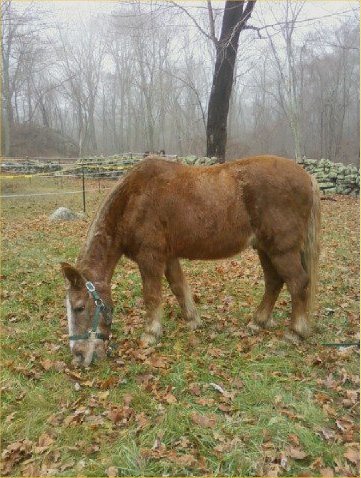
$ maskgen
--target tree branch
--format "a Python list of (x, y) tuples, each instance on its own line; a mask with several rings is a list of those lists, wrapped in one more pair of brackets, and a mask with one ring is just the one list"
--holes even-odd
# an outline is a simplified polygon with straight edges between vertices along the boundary
[(215, 31), (215, 22), (213, 14), (213, 8), (212, 10), (211, 0), (207, 0), (208, 14), (209, 18), (210, 30), (210, 35), (215, 46), (217, 49), (218, 43), (218, 39), (216, 38)]
[(169, 2), (173, 4), (185, 13), (192, 21), (201, 33), (213, 42), (214, 42), (214, 38), (203, 29), (196, 20), (187, 10), (187, 9), (183, 7), (183, 6), (172, 0)]

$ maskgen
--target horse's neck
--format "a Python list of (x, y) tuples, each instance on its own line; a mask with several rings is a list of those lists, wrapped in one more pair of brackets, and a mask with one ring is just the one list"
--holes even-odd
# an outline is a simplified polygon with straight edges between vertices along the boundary
[(78, 268), (84, 272), (86, 272), (89, 279), (98, 282), (110, 283), (116, 265), (122, 253), (117, 232), (118, 228), (111, 223), (109, 215), (109, 208), (101, 208), (92, 223), (89, 229), (86, 240), (78, 257), (77, 264)]

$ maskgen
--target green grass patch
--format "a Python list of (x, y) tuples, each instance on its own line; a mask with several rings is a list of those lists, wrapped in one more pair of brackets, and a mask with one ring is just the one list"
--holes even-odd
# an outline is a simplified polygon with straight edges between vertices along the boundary
[[(283, 476), (320, 475), (325, 468), (331, 468), (335, 475), (357, 475), (356, 465), (344, 455), (359, 439), (358, 413), (359, 357), (357, 349), (341, 350), (322, 347), (323, 342), (355, 341), (359, 330), (358, 221), (357, 199), (338, 197), (336, 202), (323, 201), (323, 230), (319, 302), (315, 320), (316, 332), (308, 341), (295, 348), (281, 339), (289, 321), (290, 301), (286, 291), (282, 292), (275, 310), (276, 329), (254, 335), (245, 327), (263, 294), (262, 272), (255, 253), (248, 251), (233, 260), (213, 262), (184, 262), (185, 272), (196, 295), (204, 326), (196, 332), (190, 332), (181, 317), (179, 308), (164, 282), (164, 336), (150, 357), (137, 354), (143, 315), (140, 278), (136, 266), (126, 259), (121, 260), (113, 278), (115, 311), (113, 355), (104, 362), (95, 364), (87, 371), (78, 372), (71, 369), (64, 301), (64, 286), (58, 263), (62, 261), (74, 262), (85, 235), (89, 219), (72, 223), (50, 223), (46, 217), (60, 204), (81, 211), (81, 197), (70, 196), (12, 199), (3, 202), (2, 269), (2, 441), (7, 473), (13, 475), (106, 476), (110, 467), (115, 467), (119, 476), (188, 476), (201, 475), (238, 476), (263, 476), (275, 471)], [(87, 196), (90, 218), (106, 191)], [(35, 185), (45, 191), (60, 189), (62, 185), (48, 184), (43, 180)], [(34, 185), (26, 182), (13, 188), (13, 192), (29, 192)], [(24, 440), (31, 441), (26, 452), (10, 452)], [(164, 359), (164, 367), (152, 366), (152, 356)], [(68, 184), (69, 190), (80, 185)]]

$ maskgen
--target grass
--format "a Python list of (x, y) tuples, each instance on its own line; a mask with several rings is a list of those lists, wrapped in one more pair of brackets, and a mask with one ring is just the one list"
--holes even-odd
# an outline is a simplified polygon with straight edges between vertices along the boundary
[[(323, 347), (324, 342), (354, 341), (358, 338), (359, 278), (358, 255), (358, 199), (338, 196), (336, 202), (322, 201), (323, 231), (319, 303), (315, 320), (316, 332), (310, 340), (297, 347), (291, 346), (282, 340), (290, 309), (289, 295), (283, 290), (275, 311), (278, 326), (274, 331), (251, 335), (246, 326), (263, 292), (262, 271), (252, 250), (229, 260), (213, 262), (184, 262), (184, 269), (197, 299), (205, 327), (191, 333), (180, 318), (179, 307), (164, 283), (164, 338), (148, 356), (138, 347), (143, 315), (140, 279), (135, 265), (125, 259), (121, 260), (113, 278), (115, 303), (114, 350), (112, 357), (81, 372), (74, 371), (70, 365), (64, 302), (64, 286), (58, 263), (62, 261), (74, 262), (90, 219), (69, 223), (50, 223), (46, 217), (57, 207), (64, 206), (81, 211), (81, 195), (3, 199), (2, 264), (2, 442), (5, 466), (3, 474), (19, 475), (98, 476), (167, 476), (201, 475), (274, 476), (325, 475), (330, 469), (335, 476), (356, 476), (356, 461), (348, 454), (358, 443), (358, 422), (359, 356), (356, 349), (341, 350)], [(6, 189), (21, 194), (33, 189), (51, 191), (62, 186), (38, 179), (31, 184), (17, 180)], [(90, 218), (104, 194), (102, 189), (86, 197)], [(79, 188), (79, 181), (72, 180), (63, 187), (74, 191)], [(210, 383), (222, 386), (226, 394), (219, 393)], [(164, 362), (159, 367), (154, 358)]]

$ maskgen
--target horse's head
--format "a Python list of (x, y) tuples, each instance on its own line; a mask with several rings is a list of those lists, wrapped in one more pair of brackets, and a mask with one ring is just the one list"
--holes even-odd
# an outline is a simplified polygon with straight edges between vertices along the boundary
[(66, 299), (66, 306), (69, 332), (70, 348), (73, 355), (73, 364), (77, 366), (82, 366), (87, 367), (96, 356), (99, 360), (105, 357), (110, 334), (112, 315), (112, 304), (110, 286), (108, 285), (96, 282), (94, 284), (86, 279), (79, 270), (67, 263), (61, 263), (62, 271), (66, 281), (67, 290)]

